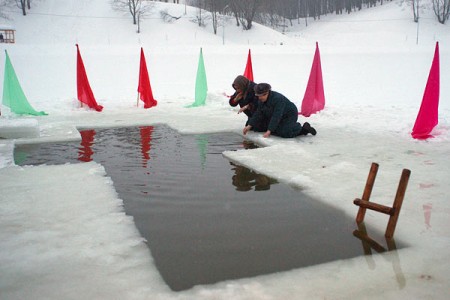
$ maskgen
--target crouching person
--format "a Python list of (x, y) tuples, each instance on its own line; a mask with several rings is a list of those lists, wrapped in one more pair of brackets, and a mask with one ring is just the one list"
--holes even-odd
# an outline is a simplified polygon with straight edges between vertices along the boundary
[(298, 121), (298, 110), (295, 104), (293, 103), (283, 95), (277, 92), (271, 90), (271, 86), (267, 83), (259, 83), (254, 88), (255, 94), (258, 98), (259, 101), (257, 109), (246, 125), (243, 130), (244, 135), (251, 130), (257, 132), (264, 132), (263, 137), (268, 138), (271, 134), (285, 138), (292, 138), (301, 135), (305, 135), (309, 134), (316, 135), (316, 131), (307, 121), (302, 126)]
[(244, 112), (247, 115), (248, 119), (245, 125), (248, 125), (248, 121), (253, 115), (257, 108), (258, 103), (258, 99), (255, 95), (254, 88), (257, 84), (241, 75), (239, 75), (234, 79), (232, 86), (235, 90), (235, 93), (230, 97), (229, 104), (234, 107), (238, 105), (241, 107), (238, 113)]

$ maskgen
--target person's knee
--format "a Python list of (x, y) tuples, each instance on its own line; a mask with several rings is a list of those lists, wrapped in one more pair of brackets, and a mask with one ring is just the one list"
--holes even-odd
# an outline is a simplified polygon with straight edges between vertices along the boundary
[(284, 138), (289, 138), (293, 137), (293, 135), (292, 130), (277, 130), (271, 134)]
[(296, 126), (296, 124), (292, 125), (294, 126), (285, 126), (277, 129), (273, 134), (274, 134), (280, 137), (287, 138), (291, 138), (295, 137), (299, 135), (301, 130), (301, 126), (298, 124), (300, 126)]

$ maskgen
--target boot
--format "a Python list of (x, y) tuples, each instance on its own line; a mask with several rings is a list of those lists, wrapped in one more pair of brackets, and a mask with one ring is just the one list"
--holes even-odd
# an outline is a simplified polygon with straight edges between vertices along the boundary
[(317, 133), (316, 131), (313, 127), (312, 128), (308, 122), (305, 122), (303, 125), (302, 129), (300, 133), (300, 135), (307, 135), (309, 133), (313, 135), (314, 137)]

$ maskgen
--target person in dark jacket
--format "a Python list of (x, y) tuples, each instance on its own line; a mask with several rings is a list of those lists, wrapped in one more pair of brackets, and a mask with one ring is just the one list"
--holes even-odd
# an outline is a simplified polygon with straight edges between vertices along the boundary
[[(235, 108), (238, 104), (240, 108), (239, 113), (244, 112), (247, 116), (249, 120), (253, 115), (257, 108), (258, 102), (258, 98), (255, 94), (254, 88), (256, 85), (254, 82), (239, 74), (235, 79), (232, 85), (236, 92), (230, 97), (229, 104)], [(248, 123), (247, 119), (246, 126)]]
[(302, 126), (298, 121), (298, 110), (295, 104), (293, 103), (283, 95), (277, 92), (271, 90), (271, 86), (267, 83), (260, 83), (254, 86), (255, 94), (259, 99), (257, 110), (249, 120), (247, 125), (244, 127), (243, 132), (244, 135), (251, 130), (258, 132), (264, 132), (263, 137), (268, 138), (271, 134), (285, 138), (292, 138), (301, 135), (305, 135), (309, 134), (316, 135), (316, 131), (307, 121)]

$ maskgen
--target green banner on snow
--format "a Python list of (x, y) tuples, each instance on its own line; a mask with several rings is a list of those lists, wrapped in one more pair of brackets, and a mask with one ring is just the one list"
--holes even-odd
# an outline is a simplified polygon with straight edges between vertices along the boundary
[(48, 115), (42, 111), (38, 112), (30, 105), (21, 87), (13, 67), (10, 60), (9, 56), (6, 50), (5, 51), (6, 57), (5, 61), (4, 78), (3, 89), (3, 93), (2, 104), (10, 108), (11, 112), (21, 115)]

